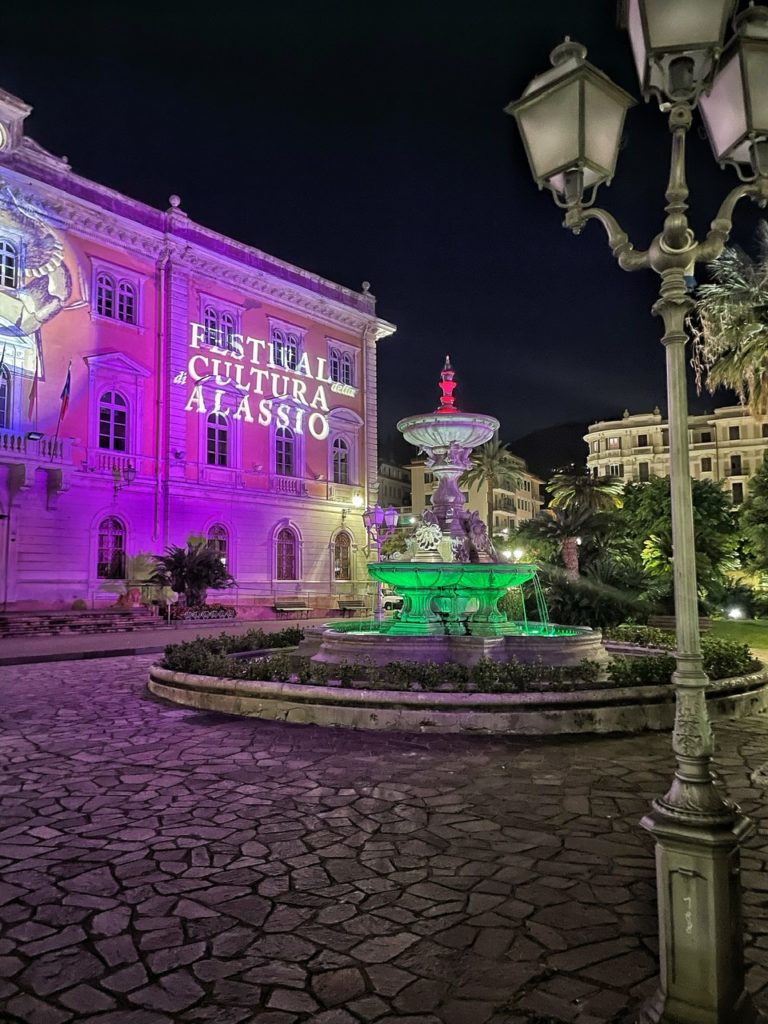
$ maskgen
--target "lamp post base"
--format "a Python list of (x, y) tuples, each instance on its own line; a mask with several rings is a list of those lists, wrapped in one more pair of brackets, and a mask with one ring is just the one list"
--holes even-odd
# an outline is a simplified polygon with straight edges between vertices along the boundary
[(744, 986), (743, 930), (741, 917), (740, 842), (754, 828), (749, 819), (735, 813), (731, 822), (717, 825), (689, 820), (683, 811), (678, 820), (655, 808), (641, 823), (656, 839), (656, 856), (661, 975), (659, 988), (641, 1010), (637, 1024), (765, 1024), (766, 1018), (757, 1010)]

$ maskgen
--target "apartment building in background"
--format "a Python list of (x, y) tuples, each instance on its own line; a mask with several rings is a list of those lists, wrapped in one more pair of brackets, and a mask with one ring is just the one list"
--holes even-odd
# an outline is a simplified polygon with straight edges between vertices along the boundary
[[(768, 444), (768, 421), (759, 421), (742, 405), (716, 408), (712, 413), (690, 415), (688, 423), (691, 477), (721, 481), (729, 492), (733, 505), (739, 505), (747, 495), (750, 477), (762, 463)], [(588, 448), (587, 464), (593, 475), (615, 477), (630, 481), (645, 481), (654, 476), (667, 476), (669, 472), (669, 438), (668, 423), (657, 407), (652, 413), (631, 414), (626, 410), (621, 419), (601, 421), (591, 424), (584, 438)]]

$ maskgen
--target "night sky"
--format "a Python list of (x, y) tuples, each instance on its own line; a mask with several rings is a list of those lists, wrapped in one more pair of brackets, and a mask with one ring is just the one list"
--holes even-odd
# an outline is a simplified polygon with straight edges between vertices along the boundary
[[(352, 288), (370, 280), (380, 315), (398, 325), (398, 332), (380, 344), (380, 433), (391, 435), (396, 418), (436, 406), (436, 380), (444, 354), (450, 352), (461, 384), (460, 405), (498, 416), (507, 440), (565, 421), (584, 421), (665, 406), (660, 322), (649, 315), (658, 280), (650, 271), (629, 275), (615, 267), (601, 228), (593, 222), (578, 239), (561, 228), (562, 212), (533, 184), (514, 121), (502, 108), (548, 65), (548, 53), (567, 33), (587, 45), (591, 61), (634, 95), (638, 94), (627, 34), (616, 30), (614, 0), (518, 0), (353, 2), (349, 0), (256, 2), (241, 11), (230, 4), (38, 3), (5, 6), (0, 37), (0, 86), (35, 105), (26, 129), (42, 146), (68, 157), (75, 171), (162, 209), (175, 191), (194, 220)], [(655, 106), (641, 104), (630, 110), (615, 183), (598, 197), (620, 220), (637, 247), (644, 247), (661, 224), (668, 155), (667, 122)], [(696, 121), (688, 149), (693, 227), (706, 228), (736, 174), (718, 169)], [(735, 238), (749, 242), (759, 213), (755, 206), (740, 204)], [(701, 409), (732, 401), (724, 394), (691, 403)]]

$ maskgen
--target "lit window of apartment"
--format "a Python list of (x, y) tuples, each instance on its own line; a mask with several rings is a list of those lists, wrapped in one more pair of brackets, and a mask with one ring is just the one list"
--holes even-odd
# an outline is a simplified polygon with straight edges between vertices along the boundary
[(591, 445), (591, 449), (592, 453), (599, 453), (600, 449), (600, 440), (593, 440)]
[(607, 439), (607, 448), (615, 450), (621, 448), (621, 438), (617, 436), (612, 436)]

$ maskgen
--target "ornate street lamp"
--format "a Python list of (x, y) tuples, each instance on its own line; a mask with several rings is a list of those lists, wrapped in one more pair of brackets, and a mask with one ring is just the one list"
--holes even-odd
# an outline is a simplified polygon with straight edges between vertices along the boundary
[[(656, 95), (670, 120), (671, 162), (663, 226), (646, 251), (636, 251), (610, 212), (591, 206), (596, 187), (614, 174), (626, 96), (586, 62), (584, 48), (568, 41), (552, 53), (553, 70), (535, 79), (521, 99), (506, 108), (518, 120), (536, 183), (550, 187), (557, 203), (566, 209), (564, 225), (578, 235), (590, 218), (602, 223), (617, 263), (625, 270), (652, 269), (661, 277), (660, 295), (652, 311), (663, 319), (668, 393), (676, 629), (675, 722), (672, 745), (677, 764), (671, 786), (641, 822), (655, 838), (660, 936), (660, 986), (639, 1017), (644, 1024), (752, 1024), (761, 1019), (745, 989), (739, 875), (740, 842), (752, 825), (714, 784), (712, 772), (713, 740), (706, 705), (707, 677), (703, 669), (700, 643), (687, 422), (686, 346), (685, 319), (693, 305), (685, 281), (697, 262), (709, 262), (722, 252), (730, 232), (734, 207), (745, 196), (765, 206), (768, 196), (763, 147), (768, 135), (767, 9), (754, 7), (737, 20), (737, 37), (718, 66), (727, 20), (735, 4), (721, 0), (629, 0), (628, 25), (642, 90), (646, 96)], [(718, 159), (750, 167), (754, 180), (739, 185), (726, 196), (705, 239), (697, 241), (688, 223), (685, 142), (697, 101), (711, 82), (711, 94), (701, 98), (707, 126)], [(582, 98), (590, 84), (600, 96), (599, 102), (577, 101), (574, 88), (554, 104), (547, 97), (565, 77), (583, 83)], [(566, 151), (562, 139), (579, 140)]]
[[(378, 504), (371, 508), (367, 508), (363, 515), (363, 520), (369, 541), (369, 547), (376, 551), (376, 561), (381, 561), (381, 547), (385, 540), (393, 534), (397, 528), (399, 520), (399, 512), (397, 508), (391, 505), (385, 509)], [(382, 586), (381, 581), (376, 581), (376, 601), (375, 614), (377, 619), (381, 619), (383, 611), (382, 604)]]

